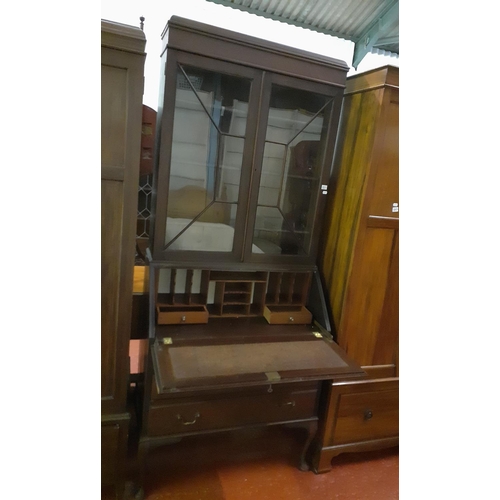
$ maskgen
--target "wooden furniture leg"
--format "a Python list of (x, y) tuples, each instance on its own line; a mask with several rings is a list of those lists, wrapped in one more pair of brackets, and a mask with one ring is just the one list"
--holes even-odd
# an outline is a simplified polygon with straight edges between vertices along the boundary
[(318, 430), (318, 421), (314, 420), (309, 423), (306, 428), (308, 432), (308, 435), (305, 443), (303, 447), (300, 459), (299, 468), (302, 471), (308, 471), (310, 467), (308, 463), (309, 455), (309, 450)]
[(331, 452), (320, 449), (313, 454), (311, 468), (314, 473), (318, 474), (325, 473), (331, 471), (332, 467), (332, 463), (333, 456)]

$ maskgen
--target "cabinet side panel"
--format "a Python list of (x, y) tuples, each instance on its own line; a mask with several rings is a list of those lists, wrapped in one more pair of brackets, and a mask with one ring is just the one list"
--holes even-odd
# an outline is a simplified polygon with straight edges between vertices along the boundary
[(371, 156), (375, 128), (380, 106), (381, 92), (376, 91), (353, 94), (345, 98), (342, 122), (341, 137), (342, 150), (336, 157), (336, 164), (335, 168), (339, 173), (328, 205), (325, 234), (326, 240), (321, 261), (321, 266), (328, 292), (334, 323), (338, 330), (343, 307), (345, 290), (351, 267), (351, 260), (357, 232)]

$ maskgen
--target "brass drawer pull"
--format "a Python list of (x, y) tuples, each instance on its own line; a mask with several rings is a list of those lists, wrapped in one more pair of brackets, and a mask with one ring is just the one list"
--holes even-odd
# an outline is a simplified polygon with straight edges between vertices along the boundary
[(373, 412), (370, 410), (366, 410), (364, 413), (364, 420), (368, 420), (372, 418), (373, 416)]
[(177, 419), (182, 421), (182, 425), (193, 425), (197, 420), (200, 416), (200, 414), (198, 411), (195, 415), (193, 420), (191, 421), (185, 421), (183, 417), (179, 414), (177, 414)]

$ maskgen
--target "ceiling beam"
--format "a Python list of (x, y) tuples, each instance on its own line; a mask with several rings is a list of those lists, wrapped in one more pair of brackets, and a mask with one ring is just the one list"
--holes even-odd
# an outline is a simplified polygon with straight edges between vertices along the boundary
[(387, 0), (387, 7), (388, 7), (382, 15), (372, 22), (355, 42), (355, 44), (352, 65), (356, 70), (359, 64), (366, 54), (370, 52), (376, 46), (379, 39), (384, 38), (384, 34), (395, 25), (396, 22), (399, 22), (399, 1)]

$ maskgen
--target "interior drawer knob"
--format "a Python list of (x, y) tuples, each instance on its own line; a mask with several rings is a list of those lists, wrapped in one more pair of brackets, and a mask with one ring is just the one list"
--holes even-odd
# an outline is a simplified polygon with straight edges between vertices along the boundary
[(194, 415), (194, 419), (190, 421), (185, 420), (184, 417), (179, 414), (177, 414), (177, 419), (181, 421), (182, 423), (182, 425), (193, 425), (197, 420), (200, 416), (200, 413), (198, 412)]
[(373, 413), (372, 410), (365, 410), (364, 415), (364, 420), (369, 420), (373, 417)]

